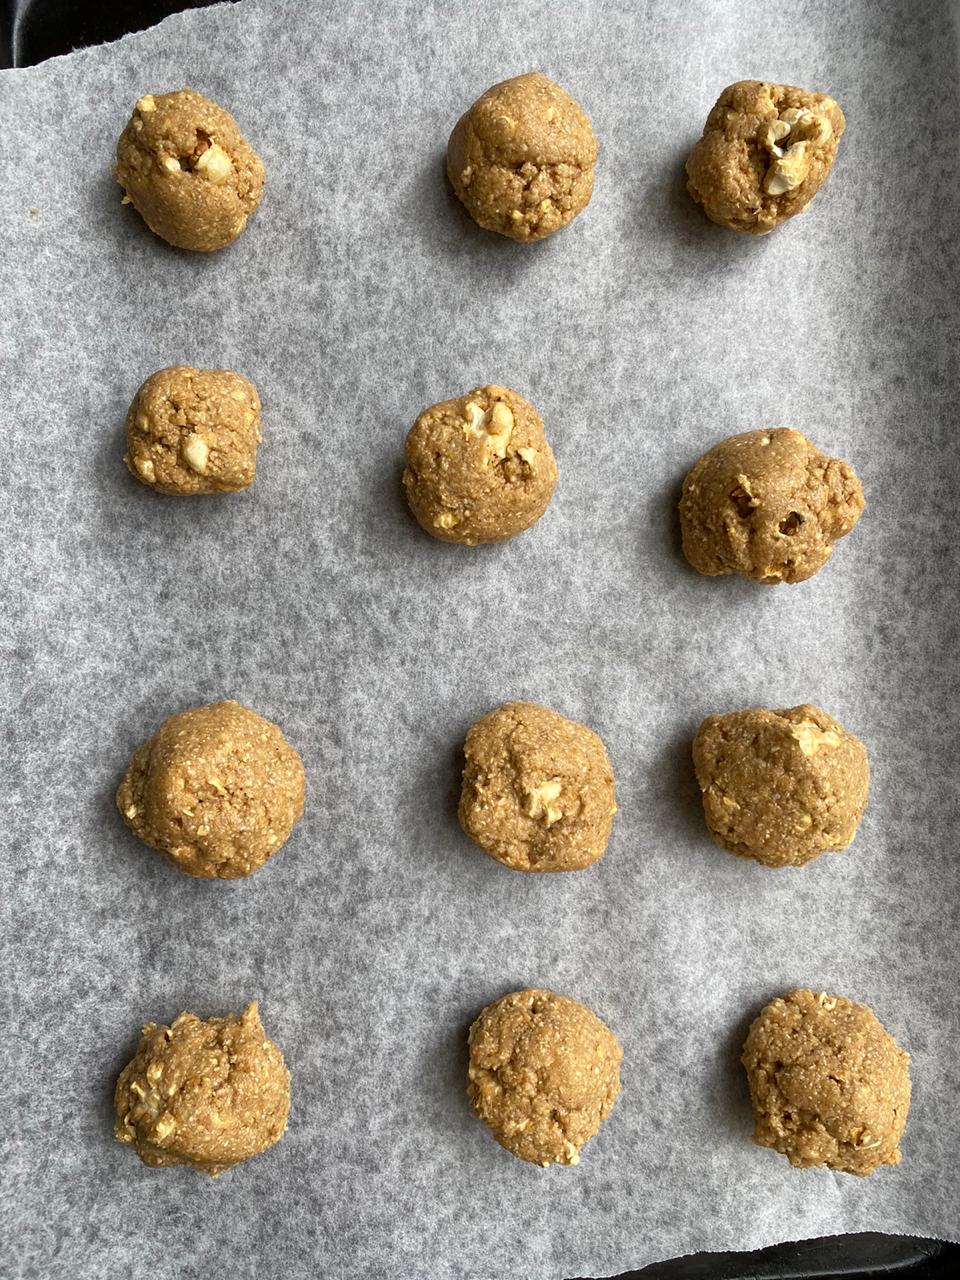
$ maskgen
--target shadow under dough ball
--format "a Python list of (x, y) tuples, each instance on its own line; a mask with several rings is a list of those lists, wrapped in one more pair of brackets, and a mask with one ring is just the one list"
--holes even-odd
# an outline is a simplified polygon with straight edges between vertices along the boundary
[(241, 879), (259, 868), (281, 848), (304, 809), (305, 778), (301, 759), (276, 725), (234, 701), (222, 701), (174, 714), (134, 754), (117, 794), (117, 804), (129, 829), (147, 845), (161, 852), (185, 873), (204, 878)]
[(155, 372), (140, 387), (127, 413), (125, 462), (132, 474), (147, 486), (167, 495), (191, 495), (242, 491), (255, 480), (258, 444), (262, 441), (259, 396), (253, 384), (241, 374), (225, 370), (204, 370), (176, 365)]
[(486, 1123), (497, 1142), (516, 1157), (546, 1167), (552, 1164), (577, 1165), (583, 1145), (594, 1136), (611, 1110), (620, 1091), (621, 1048), (613, 1032), (589, 1009), (573, 999), (544, 990), (530, 989), (506, 995), (483, 1010), (469, 1030), (468, 1098), (476, 1115)]
[(726, 88), (709, 114), (702, 135), (693, 148), (686, 163), (689, 193), (712, 221), (741, 232), (764, 235), (805, 209), (828, 178), (845, 125), (844, 114), (832, 97), (790, 86), (743, 80)]
[(796, 1167), (825, 1167), (865, 1177), (880, 1166), (900, 1163), (899, 1143), (906, 1124), (910, 1100), (909, 1054), (903, 1051), (869, 1008), (845, 998), (796, 988), (767, 1005), (749, 1028), (741, 1060), (746, 1071), (754, 1113), (754, 1142), (784, 1154)]
[(474, 724), (467, 734), (459, 816), (464, 832), (489, 855), (514, 870), (529, 872), (575, 871), (590, 866), (604, 855), (616, 809), (613, 770), (602, 740), (593, 730), (538, 704), (513, 701), (490, 712)]
[(708, 717), (701, 725), (693, 745), (694, 768), (702, 792), (705, 821), (714, 840), (729, 852), (775, 867), (801, 866), (823, 853), (845, 849), (853, 839), (868, 801), (869, 769), (865, 746), (818, 707), (807, 704), (785, 710), (754, 709)]
[(723, 440), (699, 459), (684, 479), (679, 507), (683, 552), (692, 567), (708, 577), (734, 573), (765, 584), (796, 583), (812, 577), (830, 558), (833, 543), (852, 531), (864, 508), (863, 490), (854, 469), (844, 461), (825, 456), (802, 433), (787, 427), (741, 433)]
[(540, 240), (565, 226), (588, 205), (592, 193), (598, 146), (590, 121), (578, 103), (561, 87), (539, 72), (533, 72), (493, 85), (461, 116), (450, 137), (447, 150), (447, 174), (457, 196), (479, 226), (518, 241)]
[(201, 1020), (191, 1013), (181, 1013), (169, 1027), (146, 1024), (134, 1058), (121, 1072), (115, 1089), (116, 1139), (132, 1145), (140, 1159), (150, 1167), (188, 1166), (215, 1177), (232, 1166), (254, 1157), (275, 1144), (285, 1132), (290, 1102), (290, 1076), (279, 1048), (265, 1036), (255, 1002), (242, 1015)]
[(557, 467), (539, 415), (530, 403), (509, 388), (492, 385), (476, 388), (462, 397), (433, 405), (421, 413), (406, 438), (403, 483), (409, 506), (422, 529), (439, 540), (471, 546), (505, 540), (531, 527), (546, 511), (557, 481)]
[(177, 248), (206, 252), (222, 249), (238, 237), (263, 196), (264, 172), (261, 159), (245, 140), (232, 114), (204, 96), (186, 88), (180, 91), (140, 97), (117, 145), (116, 178), (125, 191), (124, 203), (132, 203), (152, 231)]

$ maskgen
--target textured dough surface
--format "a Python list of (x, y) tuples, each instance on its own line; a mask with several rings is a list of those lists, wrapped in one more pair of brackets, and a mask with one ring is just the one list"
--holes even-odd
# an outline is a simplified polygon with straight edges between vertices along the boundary
[(545, 1167), (551, 1164), (577, 1165), (582, 1146), (595, 1134), (613, 1106), (620, 1091), (621, 1047), (613, 1033), (590, 1009), (570, 998), (538, 988), (508, 994), (483, 1010), (469, 1031), (468, 1097), (475, 1114), (487, 1124), (498, 1143), (519, 1158)]
[(301, 759), (276, 725), (234, 701), (222, 701), (174, 714), (134, 754), (117, 794), (117, 804), (129, 829), (148, 845), (164, 854), (182, 870), (197, 877), (243, 878), (260, 867), (281, 848), (304, 809), (305, 778)]
[(579, 105), (564, 89), (537, 71), (501, 82), (488, 89), (459, 120), (450, 137), (447, 152), (447, 173), (455, 192), (477, 224), (520, 242), (542, 239), (565, 226), (590, 202), (598, 147), (589, 119)]
[(899, 1143), (906, 1123), (910, 1100), (909, 1055), (901, 1049), (870, 1008), (845, 998), (796, 988), (766, 1006), (750, 1027), (742, 1053), (754, 1111), (754, 1142), (782, 1153), (797, 1167), (824, 1166), (863, 1177), (882, 1165), (900, 1163)]
[(691, 566), (710, 577), (734, 573), (767, 584), (801, 582), (813, 576), (831, 556), (834, 542), (851, 532), (864, 508), (863, 488), (849, 463), (823, 455), (803, 434), (788, 427), (740, 433), (721, 441), (698, 460), (684, 480), (679, 507), (683, 551)]
[(286, 1129), (290, 1100), (290, 1076), (279, 1048), (264, 1033), (255, 1002), (241, 1015), (202, 1020), (184, 1011), (169, 1027), (146, 1024), (136, 1054), (121, 1072), (115, 1090), (116, 1138), (130, 1144), (143, 1162), (151, 1167), (189, 1166), (213, 1176), (264, 1151), (278, 1141)]

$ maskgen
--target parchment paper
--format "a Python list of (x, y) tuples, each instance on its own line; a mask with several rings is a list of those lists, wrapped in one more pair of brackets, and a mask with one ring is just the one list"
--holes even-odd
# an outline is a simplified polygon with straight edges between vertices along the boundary
[[(958, 1067), (957, 505), (957, 62), (950, 7), (937, 3), (689, 3), (296, 5), (252, 1), (174, 18), (148, 33), (2, 77), (3, 541), (8, 596), (4, 933), (11, 1021), (3, 1041), (6, 1264), (25, 1277), (598, 1277), (676, 1254), (865, 1229), (958, 1237)], [(747, 1024), (767, 999), (798, 983), (867, 1001), (913, 1057), (914, 1099), (900, 1165), (868, 1179), (795, 1169), (753, 1143), (739, 1052)], [(130, 753), (171, 712), (228, 695), (276, 720), (302, 753), (309, 778), (307, 813), (285, 850), (246, 883), (192, 881), (125, 833), (112, 798)], [(731, 858), (707, 839), (688, 751), (704, 714), (810, 700), (823, 705), (869, 745), (872, 802), (852, 849), (796, 871), (773, 871)], [(270, 1153), (213, 1181), (186, 1170), (150, 1172), (112, 1138), (112, 1085), (146, 1020), (237, 1010), (253, 997), (293, 1071), (290, 1132)], [(680, 556), (674, 503), (686, 468), (725, 433), (786, 422), (857, 466), (869, 498), (863, 522), (814, 581), (775, 589), (696, 576)], [(621, 808), (605, 860), (583, 874), (523, 877), (489, 860), (460, 833), (455, 816), (462, 735), (476, 716), (507, 698), (535, 698), (598, 729), (615, 763)], [(532, 983), (583, 999), (615, 1029), (625, 1048), (622, 1098), (576, 1170), (527, 1167), (500, 1150), (465, 1105), (466, 1027), (486, 1002)], [(513, 385), (541, 408), (560, 465), (560, 487), (542, 523), (507, 545), (473, 551), (434, 543), (409, 518), (399, 484), (403, 437), (420, 408), (489, 379)], [(441, 157), (452, 122), (490, 82), (541, 67), (584, 103), (602, 143), (594, 200), (572, 227), (539, 246), (518, 246), (476, 229), (445, 186)], [(683, 194), (682, 161), (722, 86), (752, 75), (833, 92), (850, 122), (831, 181), (802, 219), (759, 242), (710, 225)], [(115, 141), (137, 96), (188, 84), (227, 105), (266, 161), (267, 197), (239, 242), (211, 257), (171, 251), (121, 201), (110, 172)], [(123, 413), (144, 376), (172, 362), (241, 369), (260, 387), (265, 409), (260, 475), (247, 495), (175, 501), (141, 488), (121, 465)]]

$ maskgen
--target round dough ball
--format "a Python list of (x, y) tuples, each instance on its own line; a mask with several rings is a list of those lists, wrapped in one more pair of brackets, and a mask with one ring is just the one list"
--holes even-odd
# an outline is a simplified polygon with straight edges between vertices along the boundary
[(176, 247), (205, 252), (221, 249), (237, 238), (263, 197), (264, 173), (262, 161), (241, 134), (235, 119), (218, 104), (186, 88), (180, 91), (141, 97), (117, 144), (116, 180), (125, 189), (124, 203), (132, 203), (152, 231)]
[(843, 850), (852, 841), (868, 800), (869, 768), (864, 744), (818, 707), (807, 704), (785, 710), (750, 709), (730, 714), (708, 716), (701, 725), (693, 745), (694, 766), (703, 797), (705, 819), (714, 841), (730, 852), (774, 867), (801, 866), (825, 852)]
[(134, 753), (117, 794), (117, 804), (129, 829), (150, 847), (157, 849), (188, 874), (206, 878), (241, 879), (259, 868), (282, 847), (303, 811), (305, 783), (302, 761), (276, 725), (234, 701), (222, 701), (174, 714)]
[(146, 1024), (134, 1059), (121, 1071), (115, 1090), (116, 1138), (131, 1145), (142, 1161), (153, 1168), (186, 1165), (213, 1176), (270, 1148), (286, 1130), (290, 1099), (290, 1076), (279, 1048), (265, 1036), (255, 1002), (241, 1015), (201, 1020), (191, 1013), (181, 1013), (169, 1027)]
[(614, 778), (609, 758), (600, 737), (590, 728), (535, 703), (511, 702), (494, 709), (474, 724), (467, 734), (459, 818), (465, 833), (491, 856), (514, 870), (533, 872), (575, 871), (589, 866), (604, 855), (616, 808)]
[(845, 124), (843, 112), (831, 97), (791, 86), (744, 80), (726, 88), (709, 115), (702, 134), (687, 159), (688, 191), (713, 221), (732, 229), (757, 235), (765, 234), (805, 209), (828, 177)]
[(831, 556), (833, 543), (851, 531), (864, 509), (863, 491), (857, 475), (849, 463), (823, 455), (803, 434), (788, 427), (741, 433), (725, 439), (700, 458), (684, 479), (679, 507), (684, 555), (696, 570), (711, 577), (734, 573), (767, 584), (801, 582), (813, 576)]
[(468, 1098), (476, 1115), (487, 1124), (497, 1142), (516, 1157), (546, 1167), (551, 1164), (577, 1165), (582, 1146), (594, 1136), (611, 1110), (620, 1091), (621, 1048), (613, 1032), (587, 1007), (568, 997), (536, 988), (508, 994), (483, 1010), (469, 1030)]
[(824, 1166), (864, 1177), (881, 1165), (900, 1163), (899, 1142), (905, 1128), (910, 1100), (909, 1058), (869, 1008), (842, 997), (796, 988), (767, 1005), (749, 1028), (741, 1059), (747, 1073), (754, 1113), (754, 1142), (782, 1153), (797, 1167)]
[(470, 546), (507, 539), (529, 528), (544, 514), (556, 485), (557, 469), (539, 414), (530, 403), (509, 388), (487, 385), (455, 399), (433, 405), (421, 413), (406, 438), (403, 482), (410, 509), (424, 530), (439, 540)]
[(242, 491), (255, 480), (258, 444), (262, 441), (259, 396), (253, 384), (240, 373), (224, 370), (202, 370), (182, 365), (159, 369), (141, 385), (129, 409), (126, 422), (127, 450), (123, 459), (134, 476), (149, 487), (168, 495), (190, 495)]
[(589, 120), (579, 104), (562, 88), (537, 71), (506, 80), (489, 88), (459, 120), (448, 141), (447, 172), (455, 193), (478, 225), (520, 242), (542, 239), (565, 226), (590, 202), (598, 145)]

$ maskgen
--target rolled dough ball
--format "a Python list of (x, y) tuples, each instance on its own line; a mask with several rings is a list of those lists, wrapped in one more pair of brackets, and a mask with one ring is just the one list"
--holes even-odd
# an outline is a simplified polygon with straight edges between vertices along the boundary
[(440, 540), (471, 546), (507, 539), (529, 528), (544, 514), (555, 487), (558, 470), (539, 415), (531, 404), (511, 389), (488, 384), (460, 397), (433, 405), (421, 413), (406, 438), (403, 482), (410, 509), (425, 531)]
[(603, 856), (616, 810), (614, 778), (609, 758), (600, 737), (591, 729), (533, 702), (509, 702), (478, 720), (467, 733), (459, 818), (464, 831), (490, 856), (518, 871), (573, 871), (587, 867)]
[(182, 365), (159, 369), (142, 384), (132, 402), (126, 419), (127, 449), (123, 459), (134, 476), (153, 489), (168, 495), (190, 495), (238, 491), (248, 488), (255, 480), (258, 443), (262, 442), (259, 397), (254, 385), (240, 373), (224, 370), (202, 370)]
[(117, 804), (129, 829), (149, 846), (158, 850), (188, 874), (206, 878), (240, 879), (254, 872), (280, 849), (303, 812), (305, 783), (302, 761), (276, 725), (234, 701), (222, 701), (174, 714), (134, 754), (117, 794)]
[(725, 88), (709, 115), (702, 134), (687, 159), (688, 191), (713, 221), (732, 229), (757, 235), (765, 234), (805, 209), (828, 178), (845, 125), (843, 112), (831, 97), (791, 86), (744, 80)]
[(910, 1099), (909, 1054), (903, 1051), (869, 1008), (842, 997), (798, 988), (769, 1003), (751, 1025), (742, 1052), (754, 1110), (754, 1142), (782, 1153), (797, 1167), (823, 1166), (864, 1177), (880, 1166), (901, 1161), (899, 1143), (906, 1123)]
[(498, 1143), (518, 1158), (546, 1167), (551, 1164), (577, 1165), (582, 1146), (595, 1135), (613, 1106), (620, 1091), (621, 1048), (613, 1032), (588, 1008), (569, 997), (538, 989), (529, 989), (506, 995), (482, 1011), (469, 1031), (468, 1097), (475, 1114), (486, 1123)]
[(151, 230), (175, 247), (207, 252), (226, 247), (243, 231), (248, 218), (260, 204), (264, 183), (263, 163), (241, 134), (235, 119), (218, 104), (187, 88), (178, 92), (141, 96), (118, 142), (115, 177), (125, 191), (124, 202), (133, 204)]
[(772, 866), (801, 866), (825, 852), (842, 850), (851, 843), (867, 803), (870, 770), (864, 745), (818, 707), (807, 704), (785, 710), (753, 709), (705, 718), (692, 746), (695, 771), (701, 789), (706, 823), (715, 841), (730, 852)]
[(279, 1048), (265, 1036), (255, 1002), (242, 1015), (202, 1020), (190, 1013), (181, 1013), (169, 1027), (146, 1024), (136, 1054), (119, 1075), (115, 1091), (116, 1138), (131, 1145), (142, 1161), (153, 1168), (186, 1165), (213, 1176), (270, 1148), (286, 1130), (290, 1099), (290, 1076)]
[(803, 434), (788, 427), (732, 435), (704, 454), (685, 477), (679, 508), (683, 551), (690, 564), (703, 575), (718, 576), (733, 573), (767, 584), (801, 582), (813, 576), (830, 558), (833, 543), (850, 532), (864, 509), (863, 491), (857, 475), (849, 463), (823, 455)]
[(588, 205), (592, 192), (598, 145), (589, 120), (579, 104), (561, 87), (537, 71), (497, 83), (486, 91), (459, 120), (448, 141), (447, 172), (455, 193), (478, 225), (518, 241), (540, 240), (565, 226)]

